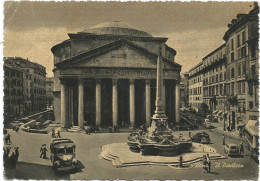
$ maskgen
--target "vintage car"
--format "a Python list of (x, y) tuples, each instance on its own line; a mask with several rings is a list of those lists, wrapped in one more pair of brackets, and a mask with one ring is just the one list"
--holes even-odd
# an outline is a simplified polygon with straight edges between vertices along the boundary
[(55, 169), (55, 170), (59, 171), (74, 170), (78, 170), (79, 166), (78, 161), (75, 157), (75, 150), (76, 146), (72, 140), (64, 138), (56, 138), (58, 139), (53, 139), (51, 145), (50, 143), (51, 159), (52, 164)]
[(197, 133), (191, 137), (191, 140), (194, 142), (201, 143), (205, 144), (203, 143), (210, 143), (210, 139), (209, 135), (205, 132), (199, 132)]
[(224, 152), (229, 156), (239, 156), (240, 155), (239, 152), (239, 148), (237, 144), (226, 143), (224, 148)]

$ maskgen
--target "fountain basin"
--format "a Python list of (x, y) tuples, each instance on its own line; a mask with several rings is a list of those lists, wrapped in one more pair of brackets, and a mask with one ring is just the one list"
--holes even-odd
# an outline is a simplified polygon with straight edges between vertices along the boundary
[(149, 139), (151, 138), (145, 136), (141, 136), (137, 133), (131, 133), (127, 140), (127, 143), (130, 148), (131, 151), (140, 153), (143, 155), (153, 155), (168, 156), (172, 156), (180, 154), (184, 152), (187, 152), (192, 147), (192, 143), (191, 140), (181, 139), (183, 140), (178, 140), (171, 138), (172, 139), (165, 138), (167, 139)]

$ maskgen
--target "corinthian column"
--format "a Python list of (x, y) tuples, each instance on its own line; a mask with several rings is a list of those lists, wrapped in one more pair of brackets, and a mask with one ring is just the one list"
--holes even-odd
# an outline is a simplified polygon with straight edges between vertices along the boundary
[(178, 82), (176, 82), (175, 87), (175, 109), (176, 123), (179, 123), (180, 121), (180, 83)]
[(134, 79), (130, 79), (129, 82), (129, 95), (130, 111), (130, 127), (132, 128), (134, 127), (135, 119), (135, 92), (134, 81), (135, 81)]
[(100, 126), (101, 124), (101, 79), (96, 79), (96, 125)]
[(112, 97), (112, 103), (113, 107), (112, 105), (113, 111), (112, 109), (113, 115), (113, 125), (117, 125), (118, 121), (118, 100), (117, 85), (117, 79), (112, 79), (113, 94)]
[(83, 103), (84, 97), (84, 81), (83, 79), (79, 79), (79, 85), (78, 90), (79, 88), (78, 103), (78, 126), (83, 129), (84, 127), (84, 101)]
[(146, 84), (145, 88), (146, 94), (146, 124), (149, 125), (150, 125), (151, 115), (151, 107), (150, 92), (150, 80), (146, 80)]
[(61, 108), (61, 128), (66, 128), (67, 126), (66, 111), (66, 93), (65, 95), (66, 88), (65, 81), (63, 80), (59, 81), (61, 82), (61, 100), (60, 102), (61, 106), (60, 104)]

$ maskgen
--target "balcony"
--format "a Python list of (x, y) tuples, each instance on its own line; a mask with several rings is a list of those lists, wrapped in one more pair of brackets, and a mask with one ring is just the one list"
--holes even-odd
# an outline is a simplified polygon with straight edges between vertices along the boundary
[(254, 80), (258, 81), (259, 78), (257, 73), (253, 72), (249, 72), (251, 73), (247, 73), (245, 77), (247, 80)]

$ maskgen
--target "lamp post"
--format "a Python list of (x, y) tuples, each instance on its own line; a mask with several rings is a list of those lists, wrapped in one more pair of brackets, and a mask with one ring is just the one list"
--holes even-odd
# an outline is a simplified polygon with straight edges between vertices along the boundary
[(226, 118), (227, 116), (225, 112), (226, 112), (225, 107), (226, 109), (226, 98), (225, 96), (224, 105), (224, 122), (223, 131), (226, 131)]

